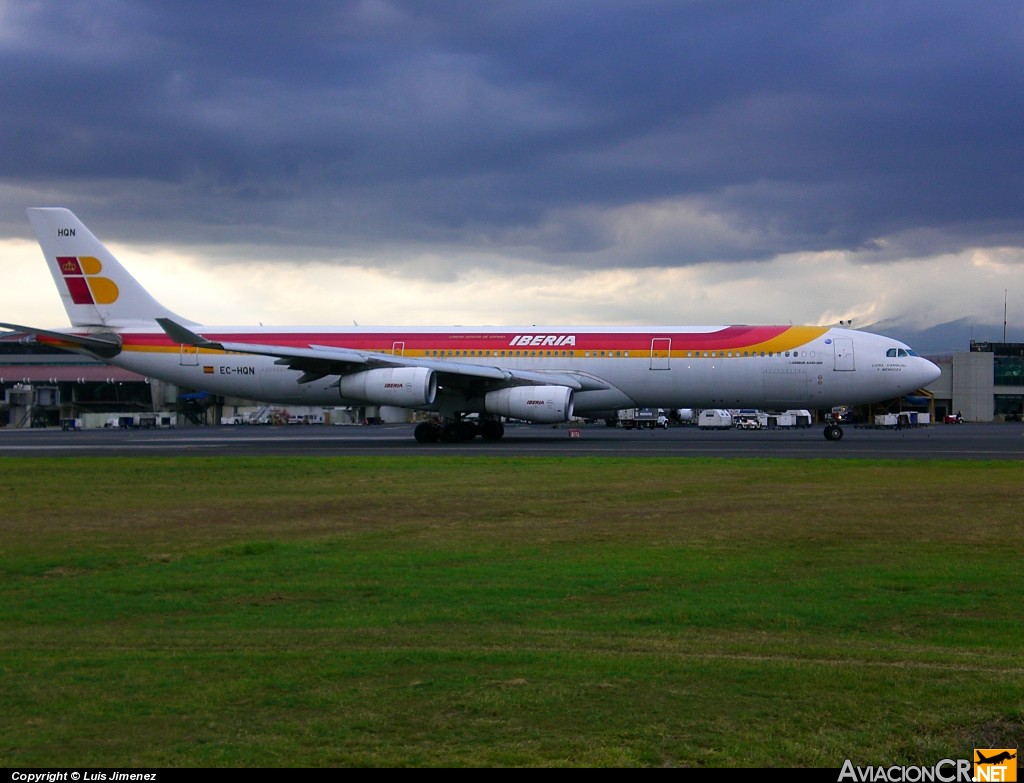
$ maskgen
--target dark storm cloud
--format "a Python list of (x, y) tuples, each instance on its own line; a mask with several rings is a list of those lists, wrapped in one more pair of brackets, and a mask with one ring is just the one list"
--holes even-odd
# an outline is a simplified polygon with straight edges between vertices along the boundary
[[(124, 220), (121, 231), (156, 239), (236, 240), (340, 246), (387, 240), (507, 248), (551, 262), (592, 263), (635, 265), (760, 258), (793, 251), (872, 248), (911, 256), (974, 245), (1023, 244), (1024, 209), (1024, 13), (1018, 2), (823, 3), (819, 2), (521, 2), (203, 3), (64, 2), (6, 6), (0, 38), (0, 127), (5, 149), (0, 179), (5, 229), (25, 233), (20, 211), (27, 195), (60, 200), (92, 219)], [(622, 228), (608, 217), (667, 203), (694, 217), (685, 230), (621, 248)]]

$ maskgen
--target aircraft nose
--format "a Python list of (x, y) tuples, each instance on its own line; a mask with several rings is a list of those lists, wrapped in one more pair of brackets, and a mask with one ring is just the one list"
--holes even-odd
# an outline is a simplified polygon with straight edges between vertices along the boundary
[(923, 388), (938, 380), (941, 375), (941, 369), (935, 364), (929, 360), (923, 358), (919, 358), (919, 363), (915, 370), (917, 388)]

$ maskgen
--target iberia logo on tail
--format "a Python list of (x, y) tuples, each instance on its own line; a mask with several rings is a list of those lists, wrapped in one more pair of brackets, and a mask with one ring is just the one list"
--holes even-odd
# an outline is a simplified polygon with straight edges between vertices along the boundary
[(81, 257), (61, 256), (56, 259), (74, 304), (82, 305), (111, 304), (118, 299), (119, 291), (117, 285), (109, 278), (98, 276), (102, 269), (102, 264), (97, 258), (87, 256)]

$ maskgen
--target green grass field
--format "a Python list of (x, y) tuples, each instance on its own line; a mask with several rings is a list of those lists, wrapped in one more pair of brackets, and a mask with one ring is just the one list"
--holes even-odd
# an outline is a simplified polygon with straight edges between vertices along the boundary
[(1020, 747), (1024, 733), (1024, 534), (1021, 463), (884, 462), (767, 460), (462, 458), (433, 455), (424, 458), (0, 459), (0, 756), (5, 766), (636, 765), (665, 766), (827, 766), (935, 762), (946, 757), (969, 757), (974, 747)]

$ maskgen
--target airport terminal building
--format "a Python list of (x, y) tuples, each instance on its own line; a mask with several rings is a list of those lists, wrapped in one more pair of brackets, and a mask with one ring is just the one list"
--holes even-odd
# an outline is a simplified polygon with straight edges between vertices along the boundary
[(979, 342), (972, 340), (968, 351), (955, 353), (948, 357), (933, 359), (941, 368), (942, 376), (927, 390), (934, 395), (937, 417), (944, 413), (955, 414), (958, 410), (965, 420), (982, 422), (993, 421), (1020, 421), (1024, 412), (1024, 343)]
[[(174, 426), (216, 424), (236, 410), (256, 403), (206, 394), (203, 390), (184, 389), (117, 368), (78, 354), (21, 340), (19, 335), (0, 335), (0, 427), (60, 426), (61, 422), (87, 417), (91, 422), (159, 414), (172, 417)], [(936, 422), (959, 412), (966, 421), (985, 422), (1005, 420), (1020, 421), (1024, 411), (1024, 343), (970, 342), (969, 350), (942, 357), (932, 357), (942, 370), (942, 376), (924, 391), (928, 400), (917, 399), (896, 400), (860, 413), (860, 420), (869, 421), (881, 408), (889, 412), (926, 407), (933, 409)]]

